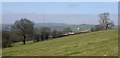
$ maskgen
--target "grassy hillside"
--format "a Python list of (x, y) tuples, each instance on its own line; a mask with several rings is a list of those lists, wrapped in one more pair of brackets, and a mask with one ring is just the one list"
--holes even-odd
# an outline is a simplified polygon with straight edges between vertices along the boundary
[(22, 43), (17, 43), (13, 45), (15, 46), (3, 49), (3, 56), (114, 56), (118, 55), (118, 30), (107, 30), (105, 31), (100, 31), (88, 33), (75, 35), (59, 38), (57, 39), (49, 40), (42, 42), (35, 43), (29, 42), (25, 45), (20, 44)]

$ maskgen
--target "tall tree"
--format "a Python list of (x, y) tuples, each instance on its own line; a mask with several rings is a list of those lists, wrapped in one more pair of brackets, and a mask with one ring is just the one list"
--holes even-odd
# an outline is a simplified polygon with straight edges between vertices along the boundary
[(26, 18), (23, 19), (19, 20), (18, 20), (13, 24), (15, 25), (13, 25), (11, 30), (12, 30), (18, 34), (22, 36), (23, 40), (22, 38), (23, 44), (25, 44), (26, 40), (27, 37), (31, 36), (32, 32), (33, 34), (34, 28), (34, 22), (31, 21)]
[(100, 21), (100, 25), (104, 27), (103, 29), (107, 30), (108, 28), (113, 26), (113, 22), (110, 21), (109, 17), (109, 13), (101, 13), (100, 15), (99, 13)]

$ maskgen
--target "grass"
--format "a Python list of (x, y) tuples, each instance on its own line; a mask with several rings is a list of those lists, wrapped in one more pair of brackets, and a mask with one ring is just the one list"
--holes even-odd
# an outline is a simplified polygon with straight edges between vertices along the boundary
[(20, 43), (13, 44), (15, 45), (13, 47), (5, 48), (1, 51), (3, 51), (2, 55), (3, 53), (3, 56), (117, 56), (118, 54), (118, 30), (116, 29), (112, 29), (114, 30), (110, 30), (100, 31), (94, 32), (82, 34), (73, 35), (65, 37), (55, 39), (51, 40), (49, 40), (41, 42), (34, 43), (30, 42), (25, 45), (23, 45)]

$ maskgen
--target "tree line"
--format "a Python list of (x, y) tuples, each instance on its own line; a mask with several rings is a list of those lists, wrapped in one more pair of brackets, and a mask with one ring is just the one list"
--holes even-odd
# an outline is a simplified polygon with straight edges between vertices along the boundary
[[(43, 27), (39, 29), (35, 28), (34, 27), (35, 22), (34, 24), (34, 22), (26, 18), (23, 19), (15, 21), (13, 25), (11, 27), (9, 31), (5, 30), (2, 30), (2, 47), (4, 48), (12, 46), (12, 44), (18, 42), (22, 41), (24, 46), (26, 43), (26, 41), (30, 41), (33, 40), (33, 42), (37, 42), (46, 40), (51, 39), (57, 38), (60, 37), (66, 36), (66, 34), (69, 34), (67, 33), (72, 32), (71, 28), (65, 28), (64, 30), (60, 31), (59, 31), (55, 29), (56, 30), (51, 30), (51, 29), (47, 27)], [(96, 27), (91, 28), (91, 31), (95, 31), (102, 30), (112, 29), (112, 26), (114, 26), (114, 24), (111, 20), (110, 22), (109, 15), (109, 13), (103, 13), (99, 14), (100, 19), (99, 22), (101, 22), (97, 25), (94, 26)]]
[(2, 30), (2, 46), (3, 48), (13, 46), (11, 44), (18, 42), (21, 42), (22, 40), (24, 46), (26, 43), (26, 41), (30, 41), (37, 42), (46, 40), (60, 37), (65, 36), (62, 34), (70, 32), (72, 30), (69, 28), (65, 28), (61, 31), (55, 30), (57, 29), (53, 30), (52, 30), (48, 27), (43, 27), (39, 29), (38, 28), (34, 28), (34, 24), (36, 24), (34, 22), (26, 18), (23, 18), (23, 19), (15, 21), (13, 25), (11, 27), (9, 31), (5, 30)]

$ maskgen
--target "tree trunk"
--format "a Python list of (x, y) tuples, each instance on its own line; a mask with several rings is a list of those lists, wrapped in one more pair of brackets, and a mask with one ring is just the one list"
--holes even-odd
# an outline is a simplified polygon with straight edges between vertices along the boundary
[(41, 35), (41, 39), (43, 42), (43, 32)]
[(109, 29), (108, 28), (108, 25), (107, 23), (105, 30)]
[(23, 38), (23, 43), (25, 46), (26, 37), (27, 36), (23, 35), (24, 39)]

